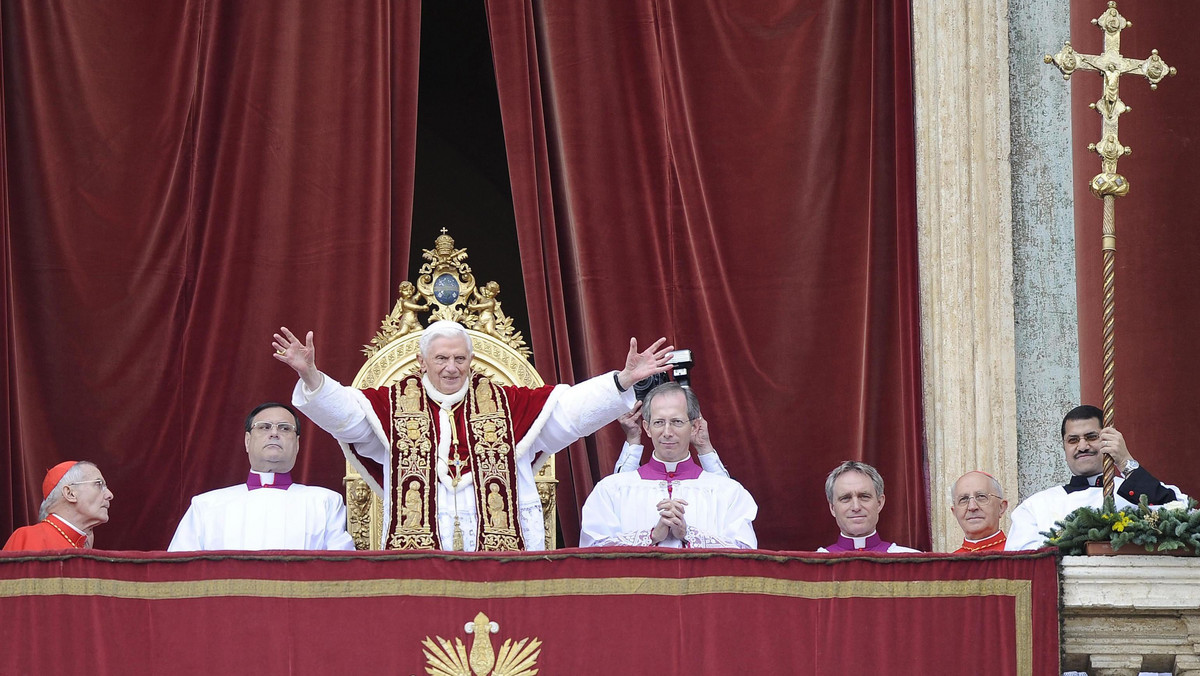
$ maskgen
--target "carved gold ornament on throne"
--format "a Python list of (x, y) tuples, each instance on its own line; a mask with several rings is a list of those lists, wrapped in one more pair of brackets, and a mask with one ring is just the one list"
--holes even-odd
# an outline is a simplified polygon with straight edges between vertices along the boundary
[[(455, 247), (454, 241), (443, 228), (432, 249), (423, 250), (424, 263), (415, 282), (405, 281), (398, 286), (398, 298), (390, 314), (383, 318), (379, 331), (364, 348), (367, 359), (351, 384), (357, 388), (370, 388), (391, 384), (419, 371), (417, 358), (420, 335), (425, 326), (437, 320), (457, 321), (468, 329), (474, 348), (473, 369), (499, 384), (539, 387), (545, 383), (529, 361), (532, 354), (520, 332), (514, 330), (511, 318), (504, 314), (499, 295), (499, 284), (493, 281), (479, 287), (467, 261), (467, 249)], [(347, 500), (348, 528), (358, 549), (376, 549), (380, 547), (384, 504), (348, 462), (344, 482)], [(535, 477), (543, 506), (547, 549), (554, 548), (556, 539), (555, 475), (553, 462), (546, 462)], [(419, 398), (422, 394), (414, 391), (411, 396)]]

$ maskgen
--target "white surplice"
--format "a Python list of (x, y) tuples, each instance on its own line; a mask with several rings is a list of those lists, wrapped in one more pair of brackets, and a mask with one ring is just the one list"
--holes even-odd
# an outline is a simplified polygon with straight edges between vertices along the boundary
[[(757, 512), (757, 506), (752, 496), (737, 481), (706, 471), (701, 472), (699, 478), (674, 481), (668, 496), (667, 481), (644, 479), (637, 471), (627, 471), (608, 476), (597, 484), (585, 503), (582, 513), (581, 546), (651, 546), (650, 532), (660, 520), (656, 505), (669, 497), (687, 501), (684, 518), (687, 524), (687, 546), (702, 548), (757, 548), (757, 540), (752, 524)], [(677, 548), (685, 545), (682, 541), (671, 535), (658, 546)]]
[[(1028, 497), (1015, 508), (1011, 515), (1011, 527), (1008, 533), (1005, 550), (1010, 551), (1036, 549), (1045, 546), (1045, 537), (1041, 533), (1049, 531), (1055, 524), (1080, 507), (1100, 508), (1103, 504), (1103, 488), (1093, 487), (1068, 493), (1061, 485), (1043, 490)], [(1120, 489), (1124, 482), (1124, 477), (1114, 477), (1114, 503), (1117, 509), (1137, 509), (1137, 504), (1129, 501), (1122, 494)], [(1161, 484), (1175, 492), (1176, 498), (1186, 504), (1189, 498), (1177, 486)]]
[(169, 546), (167, 551), (292, 549), (301, 550), (352, 550), (356, 548), (346, 529), (346, 510), (341, 495), (325, 488), (292, 483), (287, 489), (261, 488), (252, 491), (243, 483), (194, 496)]

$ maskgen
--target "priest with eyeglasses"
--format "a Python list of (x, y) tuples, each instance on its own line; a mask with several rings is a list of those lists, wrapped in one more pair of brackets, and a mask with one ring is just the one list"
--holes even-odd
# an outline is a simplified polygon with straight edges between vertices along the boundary
[(286, 404), (267, 402), (254, 408), (245, 420), (245, 446), (251, 469), (243, 483), (194, 496), (169, 546), (168, 551), (229, 550), (352, 550), (356, 547), (346, 529), (346, 509), (341, 495), (323, 487), (303, 485), (292, 481), (291, 474), (299, 449), (300, 421), (294, 409)]
[(44, 499), (39, 509), (39, 522), (19, 528), (13, 533), (3, 547), (3, 551), (42, 551), (92, 548), (94, 543), (94, 527), (108, 522), (109, 505), (114, 497), (96, 464), (86, 461), (64, 461), (50, 469), (43, 480), (42, 489)]
[(951, 510), (964, 533), (964, 539), (960, 548), (953, 553), (965, 553), (1003, 551), (1006, 543), (1006, 535), (1000, 527), (1000, 520), (1008, 505), (999, 481), (988, 473), (976, 470), (966, 473), (955, 482), (951, 489)]
[(1122, 476), (1114, 478), (1114, 498), (1117, 509), (1136, 509), (1142, 495), (1146, 495), (1150, 505), (1162, 505), (1177, 500), (1187, 503), (1188, 497), (1175, 486), (1163, 484), (1133, 458), (1121, 433), (1113, 427), (1102, 427), (1103, 412), (1095, 406), (1083, 405), (1070, 410), (1064, 418), (1061, 429), (1062, 441), (1066, 462), (1073, 476), (1067, 484), (1046, 489), (1030, 496), (1013, 511), (1011, 528), (1005, 546), (1006, 550), (1028, 550), (1045, 546), (1045, 536), (1041, 534), (1050, 530), (1055, 524), (1080, 507), (1100, 508), (1103, 504), (1103, 456), (1108, 455)]
[(752, 526), (758, 507), (749, 492), (739, 483), (721, 472), (703, 468), (691, 458), (690, 445), (707, 445), (707, 428), (700, 426), (703, 420), (696, 395), (690, 390), (672, 381), (653, 388), (646, 396), (643, 405), (643, 426), (654, 446), (651, 460), (632, 471), (618, 471), (597, 483), (582, 509), (580, 546), (637, 546), (673, 548), (757, 548), (757, 539)]

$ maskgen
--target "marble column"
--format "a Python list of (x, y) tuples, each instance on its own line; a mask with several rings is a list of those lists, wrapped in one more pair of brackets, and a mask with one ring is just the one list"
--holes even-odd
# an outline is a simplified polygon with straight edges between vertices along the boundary
[(1069, 37), (1070, 0), (1009, 0), (1009, 64), (1013, 224), (1015, 345), (1016, 355), (1016, 420), (1019, 491), (1010, 490), (1010, 505), (1036, 491), (1063, 482), (1068, 474), (1060, 442), (1061, 416), (1080, 403), (1079, 346), (1075, 265), (1074, 207), (1072, 181), (1070, 87), (1057, 69), (1044, 63), (1042, 56), (1055, 53)]
[(917, 128), (918, 211), (925, 421), (935, 550), (957, 543), (960, 533), (948, 510), (948, 490), (959, 475), (974, 468), (990, 472), (1001, 481), (1012, 508), (1027, 495), (1062, 481), (1066, 473), (1059, 437), (1060, 417), (1080, 400), (1076, 305), (1069, 85), (1041, 59), (1069, 37), (1069, 0), (974, 0), (949, 8), (935, 0), (913, 0), (914, 93)]
[(982, 0), (947, 5), (939, 0), (913, 0), (914, 93), (917, 134), (917, 197), (926, 452), (929, 476), (934, 551), (951, 551), (961, 540), (962, 534), (949, 509), (949, 492), (955, 479), (966, 471), (981, 469), (997, 477), (1005, 487), (1017, 486), (1017, 420), (1013, 279), (1013, 223), (1010, 168), (1010, 114), (1008, 1)]

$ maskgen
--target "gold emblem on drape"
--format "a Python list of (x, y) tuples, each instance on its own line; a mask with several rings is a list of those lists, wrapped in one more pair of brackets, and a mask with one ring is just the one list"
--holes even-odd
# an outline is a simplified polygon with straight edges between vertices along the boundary
[(499, 625), (480, 611), (473, 621), (464, 625), (465, 632), (472, 635), (469, 653), (461, 638), (455, 637), (453, 643), (439, 636), (432, 638), (426, 637), (422, 643), (427, 661), (426, 673), (436, 676), (520, 676), (534, 676), (538, 672), (536, 663), (541, 651), (541, 641), (536, 638), (524, 638), (514, 643), (512, 639), (505, 639), (497, 654), (492, 647), (491, 634), (499, 632)]

